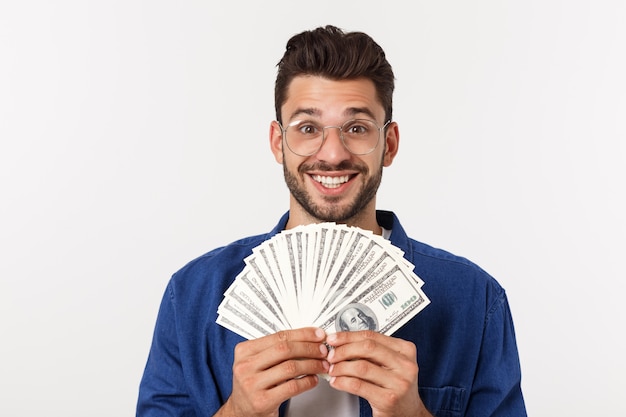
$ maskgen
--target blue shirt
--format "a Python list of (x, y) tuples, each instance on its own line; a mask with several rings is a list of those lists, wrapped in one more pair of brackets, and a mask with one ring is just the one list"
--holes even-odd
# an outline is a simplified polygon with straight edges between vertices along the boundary
[[(521, 374), (513, 322), (505, 292), (495, 279), (470, 261), (416, 241), (407, 236), (393, 212), (377, 211), (378, 225), (393, 231), (389, 240), (403, 251), (408, 261), (415, 265), (415, 272), (425, 283), (423, 289), (432, 303), (392, 336), (414, 342), (417, 347), (419, 371), (418, 385), (421, 398), (431, 413), (443, 417), (527, 416), (521, 389)], [(288, 217), (287, 212), (270, 233), (246, 238), (214, 250), (192, 261), (174, 274), (168, 284), (160, 306), (149, 356), (140, 385), (137, 412), (138, 417), (176, 416), (181, 417), (211, 417), (230, 396), (232, 385), (232, 368), (235, 345), (245, 339), (215, 323), (217, 310), (225, 291), (244, 266), (244, 258), (252, 253), (252, 249), (285, 228)], [(360, 399), (360, 416), (372, 416), (371, 409), (367, 401)]]

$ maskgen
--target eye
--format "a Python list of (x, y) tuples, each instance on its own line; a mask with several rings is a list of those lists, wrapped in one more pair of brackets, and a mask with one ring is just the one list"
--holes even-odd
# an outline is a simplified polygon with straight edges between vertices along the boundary
[(317, 130), (316, 126), (308, 124), (304, 124), (306, 125), (301, 125), (298, 130), (299, 130), (300, 133), (307, 135), (309, 135), (317, 133), (318, 129)]
[(368, 134), (372, 128), (371, 124), (366, 121), (362, 120), (355, 120), (347, 123), (346, 127), (344, 130), (344, 132), (350, 135), (357, 136), (363, 136)]
[(310, 122), (304, 122), (298, 121), (290, 124), (289, 129), (292, 130), (302, 136), (316, 136), (320, 134), (320, 128), (316, 125)]

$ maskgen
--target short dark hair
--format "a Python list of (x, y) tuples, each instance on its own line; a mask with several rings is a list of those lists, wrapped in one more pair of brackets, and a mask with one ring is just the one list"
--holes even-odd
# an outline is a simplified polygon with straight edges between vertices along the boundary
[(275, 107), (277, 120), (281, 122), (281, 107), (287, 99), (287, 88), (295, 76), (308, 75), (320, 76), (333, 80), (367, 78), (373, 81), (379, 99), (385, 111), (385, 121), (392, 120), (392, 101), (395, 79), (392, 68), (388, 61), (382, 48), (368, 35), (362, 32), (346, 32), (334, 26), (329, 25), (312, 30), (302, 32), (291, 37), (287, 43), (285, 53), (277, 65), (278, 71), (275, 86)]

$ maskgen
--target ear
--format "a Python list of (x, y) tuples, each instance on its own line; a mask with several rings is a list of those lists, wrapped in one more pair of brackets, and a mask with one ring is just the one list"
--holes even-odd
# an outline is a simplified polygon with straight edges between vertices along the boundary
[(275, 159), (279, 164), (283, 164), (283, 140), (282, 131), (277, 121), (272, 121), (270, 127), (270, 146), (271, 150), (274, 155)]
[(396, 122), (391, 122), (386, 130), (385, 141), (385, 153), (383, 157), (383, 166), (387, 167), (391, 165), (394, 159), (397, 154), (399, 146), (399, 131), (398, 126)]

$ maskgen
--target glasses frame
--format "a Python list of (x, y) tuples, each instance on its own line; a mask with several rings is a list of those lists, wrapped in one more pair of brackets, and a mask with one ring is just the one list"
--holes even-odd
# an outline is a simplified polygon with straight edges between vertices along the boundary
[[(291, 152), (299, 156), (306, 157), (314, 155), (320, 151), (324, 144), (327, 138), (326, 129), (334, 128), (339, 129), (339, 134), (342, 144), (351, 154), (361, 156), (370, 154), (377, 148), (380, 141), (382, 132), (391, 122), (391, 120), (386, 121), (381, 128), (375, 120), (360, 118), (346, 120), (341, 126), (332, 126), (332, 125), (321, 127), (322, 133), (322, 140), (318, 148), (313, 152), (306, 154), (302, 154), (294, 151), (289, 144), (287, 137), (287, 132), (279, 120), (277, 121), (282, 133), (284, 141)], [(362, 153), (355, 153), (348, 147), (345, 141), (343, 128), (348, 124), (357, 121), (366, 121), (372, 123), (378, 129), (378, 138), (375, 146), (366, 152)]]

